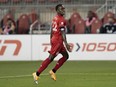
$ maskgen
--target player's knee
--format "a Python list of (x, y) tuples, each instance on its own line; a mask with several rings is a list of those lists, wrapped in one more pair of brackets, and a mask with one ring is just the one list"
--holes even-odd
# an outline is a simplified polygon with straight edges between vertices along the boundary
[(49, 58), (52, 62), (54, 60), (55, 56), (51, 55), (49, 55)]
[(69, 54), (67, 54), (67, 60), (69, 58)]
[(51, 61), (51, 63), (54, 59), (55, 58), (49, 58)]
[(69, 58), (69, 54), (67, 52), (67, 55), (66, 53), (64, 57), (67, 59)]

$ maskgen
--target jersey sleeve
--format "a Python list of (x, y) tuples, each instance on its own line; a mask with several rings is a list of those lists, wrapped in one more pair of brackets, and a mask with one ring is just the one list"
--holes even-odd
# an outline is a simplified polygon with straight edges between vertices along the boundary
[(59, 27), (61, 31), (64, 31), (66, 26), (66, 21), (63, 19), (59, 21)]

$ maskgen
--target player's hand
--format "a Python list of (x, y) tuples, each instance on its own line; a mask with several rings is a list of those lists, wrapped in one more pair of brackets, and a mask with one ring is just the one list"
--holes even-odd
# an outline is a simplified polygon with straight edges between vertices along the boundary
[(69, 52), (71, 52), (72, 51), (71, 46), (70, 44), (66, 44), (66, 47)]

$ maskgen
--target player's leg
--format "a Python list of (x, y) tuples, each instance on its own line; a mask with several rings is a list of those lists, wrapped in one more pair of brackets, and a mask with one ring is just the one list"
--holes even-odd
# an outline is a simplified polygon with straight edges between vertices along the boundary
[(65, 61), (66, 63), (66, 61), (69, 57), (69, 55), (67, 51), (64, 51), (60, 53), (64, 56), (63, 57), (59, 59), (56, 65), (52, 70), (55, 74), (56, 72), (64, 63)]
[[(62, 51), (63, 50), (65, 50), (64, 46), (62, 45), (64, 44), (58, 43), (57, 42), (57, 46), (55, 43), (54, 51), (52, 51), (50, 52), (56, 55)], [(55, 72), (52, 71), (54, 70), (50, 70), (49, 73), (51, 77), (54, 81), (56, 81), (56, 77)]]
[(39, 76), (47, 67), (53, 60), (55, 57), (54, 55), (50, 54), (48, 58), (45, 59), (47, 60), (44, 60), (40, 66), (40, 68), (36, 71), (38, 72), (34, 72), (33, 75), (34, 80), (36, 84), (38, 84), (37, 80), (39, 79)]
[[(53, 60), (57, 54), (60, 50), (61, 49), (60, 44), (61, 43), (54, 43), (56, 42), (52, 43), (51, 48), (51, 50), (49, 52), (50, 54), (48, 58), (45, 58), (47, 59), (43, 61), (40, 67), (37, 71), (38, 72), (33, 73), (33, 77), (36, 77), (37, 77), (37, 79), (35, 78), (34, 79), (36, 82), (38, 79), (39, 75), (42, 73)], [(53, 79), (55, 75), (53, 74), (51, 74), (51, 76)]]
[(53, 69), (49, 71), (50, 74), (52, 79), (55, 81), (56, 81), (56, 74), (55, 76), (56, 71), (60, 68), (69, 57), (68, 53), (66, 52), (68, 51), (64, 51), (60, 53), (64, 56), (63, 57), (59, 59), (57, 63)]
[(49, 51), (50, 54), (48, 58), (42, 62), (41, 66), (40, 67), (36, 73), (38, 77), (40, 75), (42, 71), (46, 69), (49, 64), (53, 61), (57, 54), (57, 52), (58, 54), (61, 49), (60, 44), (58, 43), (56, 44), (55, 42), (53, 45), (52, 43), (51, 51)]
[(38, 77), (43, 71), (44, 71), (53, 60), (55, 57), (54, 55), (50, 54), (48, 58), (45, 59), (47, 60), (44, 60), (40, 66), (40, 67), (36, 73)]

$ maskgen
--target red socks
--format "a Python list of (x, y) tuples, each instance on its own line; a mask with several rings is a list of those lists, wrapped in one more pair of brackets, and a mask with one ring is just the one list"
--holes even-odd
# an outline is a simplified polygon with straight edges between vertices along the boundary
[(59, 59), (55, 67), (52, 69), (54, 73), (62, 66), (67, 59), (63, 57)]
[[(46, 60), (43, 61), (41, 65), (37, 72), (38, 72), (38, 74), (40, 74), (41, 72), (44, 71), (51, 62), (51, 60), (48, 58)], [(39, 75), (38, 76), (39, 76)]]

